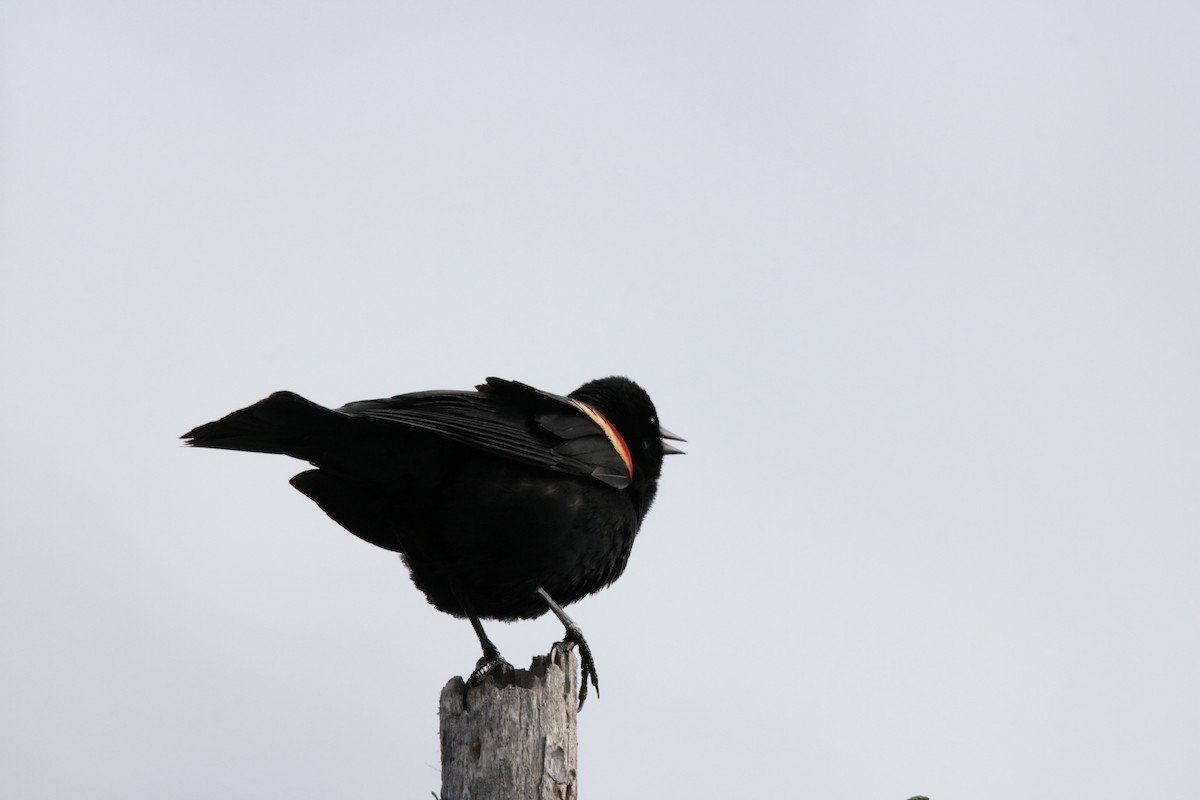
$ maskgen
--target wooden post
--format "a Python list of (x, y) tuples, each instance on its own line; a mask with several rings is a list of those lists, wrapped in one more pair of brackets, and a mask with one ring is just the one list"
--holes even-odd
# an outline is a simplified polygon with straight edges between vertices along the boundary
[(439, 800), (577, 800), (577, 743), (576, 732), (578, 659), (574, 651), (557, 648), (550, 656), (536, 656), (528, 670), (511, 670), (490, 674), (466, 693), (464, 708), (464, 680), (458, 676), (449, 681), (441, 692), (439, 711), (442, 771), (442, 792)]

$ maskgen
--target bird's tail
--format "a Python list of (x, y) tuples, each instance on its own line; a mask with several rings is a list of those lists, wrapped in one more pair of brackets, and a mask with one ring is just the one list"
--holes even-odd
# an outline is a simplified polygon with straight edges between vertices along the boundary
[(319, 461), (330, 443), (351, 431), (355, 426), (352, 418), (314, 403), (292, 392), (279, 391), (260, 401), (213, 422), (198, 426), (181, 437), (190, 446), (288, 455), (308, 461)]

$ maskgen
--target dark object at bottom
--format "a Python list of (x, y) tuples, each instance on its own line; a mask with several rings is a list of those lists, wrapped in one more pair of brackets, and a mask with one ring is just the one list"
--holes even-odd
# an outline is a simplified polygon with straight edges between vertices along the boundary
[(415, 583), (437, 609), (470, 620), (484, 652), (471, 679), (476, 680), (505, 663), (484, 631), (480, 619), (525, 620), (552, 611), (565, 626), (564, 646), (578, 646), (584, 678), (580, 683), (579, 704), (586, 700), (588, 680), (599, 690), (595, 663), (583, 633), (562, 608), (616, 581), (624, 570), (642, 520), (653, 502), (664, 454), (681, 452), (662, 440), (679, 438), (660, 426), (654, 405), (644, 390), (624, 377), (593, 380), (564, 397), (512, 381), (490, 378), (473, 391), (427, 391), (352, 403), (332, 411), (290, 392), (281, 392), (183, 435), (188, 444), (199, 447), (282, 454), (310, 462), (316, 468), (296, 475), (290, 482), (342, 526), (369, 543), (400, 553)]

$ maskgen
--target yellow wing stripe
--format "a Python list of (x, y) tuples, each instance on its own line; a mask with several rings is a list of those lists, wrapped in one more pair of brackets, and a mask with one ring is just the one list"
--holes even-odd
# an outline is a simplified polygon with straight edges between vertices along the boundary
[(626, 466), (630, 479), (633, 479), (633, 464), (630, 451), (619, 431), (596, 409), (584, 403), (572, 398), (567, 398), (582, 411), (603, 431)]

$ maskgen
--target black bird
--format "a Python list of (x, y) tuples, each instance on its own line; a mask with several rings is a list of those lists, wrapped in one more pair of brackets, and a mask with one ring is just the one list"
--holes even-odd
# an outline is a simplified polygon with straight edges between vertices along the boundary
[(589, 679), (598, 692), (598, 677), (591, 651), (578, 626), (562, 608), (614, 582), (625, 569), (636, 534), (655, 496), (664, 454), (683, 452), (663, 440), (682, 440), (661, 426), (649, 394), (628, 378), (610, 377), (589, 382), (564, 397), (513, 381), (489, 378), (474, 391), (427, 391), (351, 403), (333, 411), (285, 390), (182, 436), (192, 446), (282, 454), (310, 462), (315, 468), (292, 477), (291, 484), (319, 505), (335, 521), (366, 542), (401, 554), (415, 584), (438, 610), (469, 619), (484, 650), (471, 681), (506, 663), (483, 629), (480, 619), (531, 619), (551, 610), (567, 629), (561, 646), (578, 646), (584, 674), (578, 698), (582, 708)]

